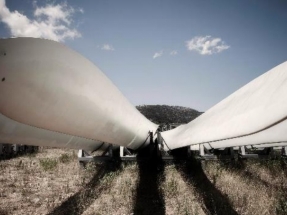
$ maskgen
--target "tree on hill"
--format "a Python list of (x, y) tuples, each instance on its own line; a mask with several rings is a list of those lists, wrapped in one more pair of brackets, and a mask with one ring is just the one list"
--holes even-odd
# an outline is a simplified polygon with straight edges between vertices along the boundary
[(141, 105), (135, 107), (146, 117), (153, 122), (159, 124), (165, 124), (174, 123), (185, 124), (191, 121), (203, 113), (191, 108), (184, 107), (178, 106), (158, 105)]

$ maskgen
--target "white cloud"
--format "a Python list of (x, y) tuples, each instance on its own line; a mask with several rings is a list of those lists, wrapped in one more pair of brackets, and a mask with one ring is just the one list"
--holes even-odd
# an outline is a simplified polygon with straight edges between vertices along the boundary
[(164, 51), (158, 51), (160, 52), (156, 52), (153, 56), (153, 59), (157, 58), (162, 56), (163, 52)]
[(79, 8), (79, 12), (83, 14), (84, 13), (84, 9), (83, 8)]
[(49, 4), (44, 7), (39, 7), (36, 5), (36, 1), (32, 2), (35, 9), (34, 13), (34, 17), (31, 19), (16, 10), (15, 11), (11, 11), (6, 7), (5, 0), (0, 0), (0, 18), (1, 22), (5, 23), (9, 29), (12, 37), (29, 37), (44, 38), (53, 40), (58, 41), (64, 41), (67, 39), (73, 39), (81, 36), (81, 34), (75, 29), (71, 27), (72, 21), (73, 23), (72, 17), (76, 10), (66, 4), (59, 4), (55, 5)]
[(179, 53), (175, 50), (174, 50), (170, 52), (170, 55), (174, 55), (173, 56), (178, 54)]
[(189, 51), (196, 51), (202, 55), (211, 55), (217, 53), (219, 53), (230, 48), (230, 46), (226, 45), (224, 41), (219, 38), (214, 38), (210, 36), (197, 36), (186, 42), (186, 46)]
[(115, 50), (112, 45), (108, 44), (103, 44), (101, 48), (102, 50), (109, 51), (115, 51)]

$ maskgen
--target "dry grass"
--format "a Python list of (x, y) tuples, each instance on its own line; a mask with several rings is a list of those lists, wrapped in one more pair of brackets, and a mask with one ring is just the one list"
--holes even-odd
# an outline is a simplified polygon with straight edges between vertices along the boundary
[[(80, 173), (77, 162), (72, 162), (68, 164), (62, 164), (58, 162), (58, 159), (65, 150), (53, 149), (43, 149), (42, 151), (34, 156), (24, 156), (9, 160), (0, 161), (0, 167), (1, 171), (0, 180), (0, 191), (1, 195), (0, 208), (4, 211), (9, 211), (9, 214), (44, 214), (62, 202), (63, 200), (71, 195), (81, 187), (85, 180)], [(73, 151), (69, 150), (70, 155), (73, 156)]]
[(230, 168), (225, 168), (221, 166), (218, 162), (209, 162), (206, 166), (206, 170), (208, 177), (212, 182), (216, 188), (217, 188), (225, 195), (227, 195), (235, 209), (239, 214), (252, 214), (256, 215), (267, 214), (275, 214), (273, 205), (274, 207), (275, 194), (272, 189), (261, 184), (260, 181), (249, 178), (245, 173), (246, 170), (238, 170)]
[(195, 190), (194, 186), (190, 183), (185, 181), (182, 176), (177, 170), (175, 164), (170, 164), (172, 165), (167, 165), (165, 169), (166, 175), (165, 181), (162, 185), (163, 190), (165, 194), (165, 198), (166, 212), (167, 215), (180, 214), (189, 214), (200, 215), (205, 214), (201, 206), (200, 199)]
[(82, 214), (86, 215), (99, 214), (165, 214), (169, 215), (178, 214), (269, 214), (287, 214), (287, 178), (286, 164), (285, 160), (266, 161), (252, 160), (234, 164), (217, 161), (176, 163), (159, 163), (155, 165), (151, 163), (118, 163), (113, 165), (105, 164), (88, 165), (86, 169), (80, 169), (77, 160), (75, 150), (53, 149), (42, 149), (36, 154), (0, 161), (0, 215), (13, 214)]
[(109, 187), (103, 191), (99, 197), (86, 209), (83, 215), (106, 214), (112, 214), (116, 215), (125, 214), (131, 214), (133, 209), (133, 200), (135, 196), (135, 190), (137, 179), (138, 174), (137, 170), (137, 166), (134, 162), (134, 164), (129, 164), (127, 165), (123, 164), (123, 170), (115, 177), (109, 176), (104, 179), (100, 183), (107, 183), (107, 180), (110, 180), (110, 177), (113, 178), (111, 182)]

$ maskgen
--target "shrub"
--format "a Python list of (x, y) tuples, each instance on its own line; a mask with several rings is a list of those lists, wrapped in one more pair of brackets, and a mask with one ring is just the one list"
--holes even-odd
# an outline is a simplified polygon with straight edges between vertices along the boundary
[(278, 196), (276, 208), (276, 214), (280, 215), (283, 214), (281, 215), (287, 214), (287, 194), (285, 192), (281, 192)]
[(59, 161), (62, 163), (67, 163), (71, 161), (71, 156), (65, 153), (66, 154), (62, 154), (59, 158)]
[(57, 160), (52, 159), (48, 158), (44, 158), (46, 159), (40, 159), (40, 166), (46, 171), (52, 170), (55, 169), (58, 163)]

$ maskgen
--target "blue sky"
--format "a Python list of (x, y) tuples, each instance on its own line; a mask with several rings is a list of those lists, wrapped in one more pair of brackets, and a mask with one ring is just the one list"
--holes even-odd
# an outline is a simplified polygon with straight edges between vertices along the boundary
[[(287, 60), (287, 1), (258, 1), (240, 0), (236, 1), (224, 0), (220, 1), (164, 0), (147, 0), (143, 1), (129, 0), (50, 1), (14, 0), (0, 0), (0, 37), (21, 36), (47, 37), (61, 42), (77, 51), (95, 63), (114, 83), (130, 101), (133, 105), (150, 104), (159, 104), (176, 105), (189, 107), (202, 111), (206, 110), (253, 79), (279, 64)], [(38, 27), (53, 23), (49, 32), (46, 28)]]

